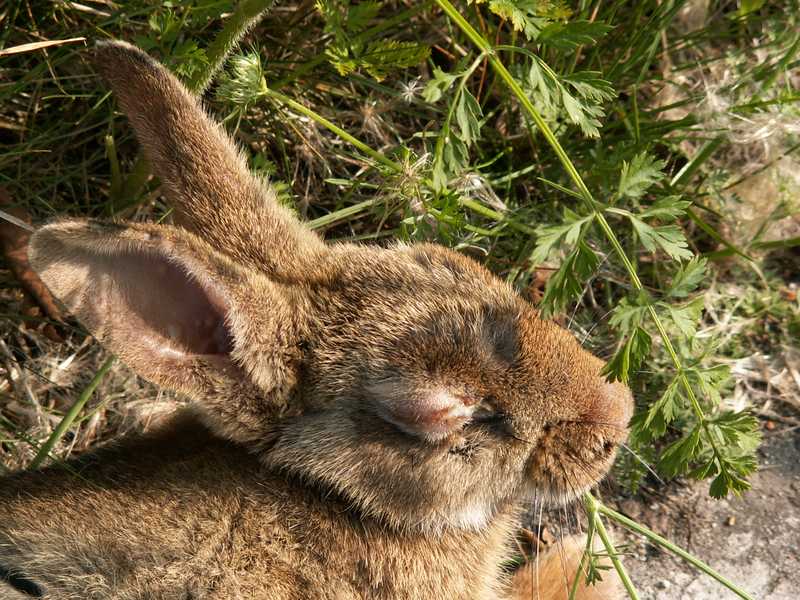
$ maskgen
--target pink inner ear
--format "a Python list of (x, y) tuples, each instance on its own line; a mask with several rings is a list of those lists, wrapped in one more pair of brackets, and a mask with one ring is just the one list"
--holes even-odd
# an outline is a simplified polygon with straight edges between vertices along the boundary
[(116, 281), (108, 281), (116, 291), (108, 290), (109, 307), (119, 319), (129, 321), (124, 325), (132, 336), (137, 335), (136, 328), (141, 327), (138, 335), (149, 337), (149, 341), (170, 350), (200, 355), (218, 355), (229, 354), (233, 348), (233, 339), (225, 317), (230, 309), (221, 294), (208, 285), (202, 284), (180, 265), (157, 253), (140, 253), (126, 252), (109, 259)]

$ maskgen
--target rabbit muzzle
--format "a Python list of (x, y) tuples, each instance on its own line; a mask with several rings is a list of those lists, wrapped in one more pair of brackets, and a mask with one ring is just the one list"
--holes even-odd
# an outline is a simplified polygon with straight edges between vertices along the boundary
[(575, 417), (555, 419), (543, 425), (537, 442), (527, 463), (527, 476), (534, 485), (536, 492), (559, 503), (570, 500), (591, 488), (605, 475), (612, 465), (618, 446), (627, 438), (628, 424), (633, 412), (633, 397), (628, 387), (619, 382), (609, 382), (600, 376), (597, 381), (596, 391), (584, 399), (583, 408)]

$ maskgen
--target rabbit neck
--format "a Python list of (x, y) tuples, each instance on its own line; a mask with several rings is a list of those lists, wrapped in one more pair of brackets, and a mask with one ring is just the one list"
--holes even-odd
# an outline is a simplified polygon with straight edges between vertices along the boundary
[[(329, 571), (342, 574), (358, 573), (358, 582), (352, 582), (354, 594), (343, 593), (342, 598), (370, 597), (375, 598), (464, 598), (488, 600), (504, 599), (505, 575), (502, 566), (513, 555), (512, 541), (519, 522), (520, 507), (508, 505), (477, 530), (449, 527), (437, 530), (420, 528), (400, 530), (387, 526), (385, 520), (364, 514), (354, 507), (350, 499), (297, 477), (290, 476), (281, 483), (273, 479), (266, 487), (271, 490), (285, 484), (287, 492), (283, 496), (296, 500), (289, 506), (281, 505), (283, 521), (294, 524), (290, 533), (297, 551), (308, 556), (323, 557)], [(308, 564), (296, 555), (288, 559), (293, 564)], [(306, 574), (310, 580), (319, 580), (318, 574)], [(339, 552), (331, 553), (330, 548), (338, 548)], [(368, 548), (368, 560), (363, 551)]]

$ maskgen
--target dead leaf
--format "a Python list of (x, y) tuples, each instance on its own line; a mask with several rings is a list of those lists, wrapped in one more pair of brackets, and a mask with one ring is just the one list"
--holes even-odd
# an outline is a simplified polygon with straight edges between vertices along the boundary
[(0, 57), (15, 54), (38, 50), (44, 48), (82, 41), (86, 40), (85, 36), (60, 40), (54, 40), (28, 43), (0, 50)]
[[(12, 272), (19, 282), (25, 292), (45, 315), (54, 321), (63, 322), (63, 314), (49, 291), (38, 276), (31, 268), (28, 261), (27, 248), (30, 235), (28, 228), (23, 228), (18, 224), (9, 222), (4, 219), (0, 219), (0, 249)], [(30, 222), (30, 215), (22, 208), (13, 206), (11, 198), (5, 190), (0, 187), (0, 205), (2, 212), (7, 213), (24, 225)], [(49, 323), (44, 332), (48, 337), (55, 338), (57, 342), (64, 340)], [(34, 316), (29, 306), (25, 311), (28, 317)]]

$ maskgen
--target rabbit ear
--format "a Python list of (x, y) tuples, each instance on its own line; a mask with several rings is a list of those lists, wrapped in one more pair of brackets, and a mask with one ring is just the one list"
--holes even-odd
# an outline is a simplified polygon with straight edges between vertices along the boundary
[(460, 429), (471, 419), (478, 401), (467, 394), (460, 393), (446, 387), (429, 387), (417, 388), (410, 383), (397, 378), (390, 378), (381, 380), (369, 386), (370, 397), (377, 403), (379, 414), (386, 420), (407, 433), (435, 442)]
[[(239, 440), (258, 436), (259, 423), (275, 418), (260, 413), (282, 409), (295, 382), (300, 356), (298, 351), (302, 312), (289, 290), (272, 282), (261, 274), (241, 267), (211, 249), (207, 244), (181, 229), (154, 225), (123, 226), (96, 222), (68, 221), (42, 227), (32, 236), (29, 251), (31, 265), (52, 292), (78, 318), (97, 339), (143, 377), (162, 386), (188, 394), (201, 402), (217, 431)], [(246, 402), (248, 396), (259, 396), (259, 402)]]
[(165, 185), (167, 195), (177, 212), (177, 221), (188, 229), (198, 233), (213, 246), (228, 254), (238, 262), (280, 277), (299, 272), (326, 249), (321, 240), (298, 221), (288, 210), (277, 203), (274, 191), (265, 183), (249, 172), (245, 161), (225, 131), (208, 116), (198, 101), (174, 75), (139, 49), (124, 42), (99, 42), (94, 53), (95, 66), (110, 85), (122, 108), (129, 118), (155, 173)]

